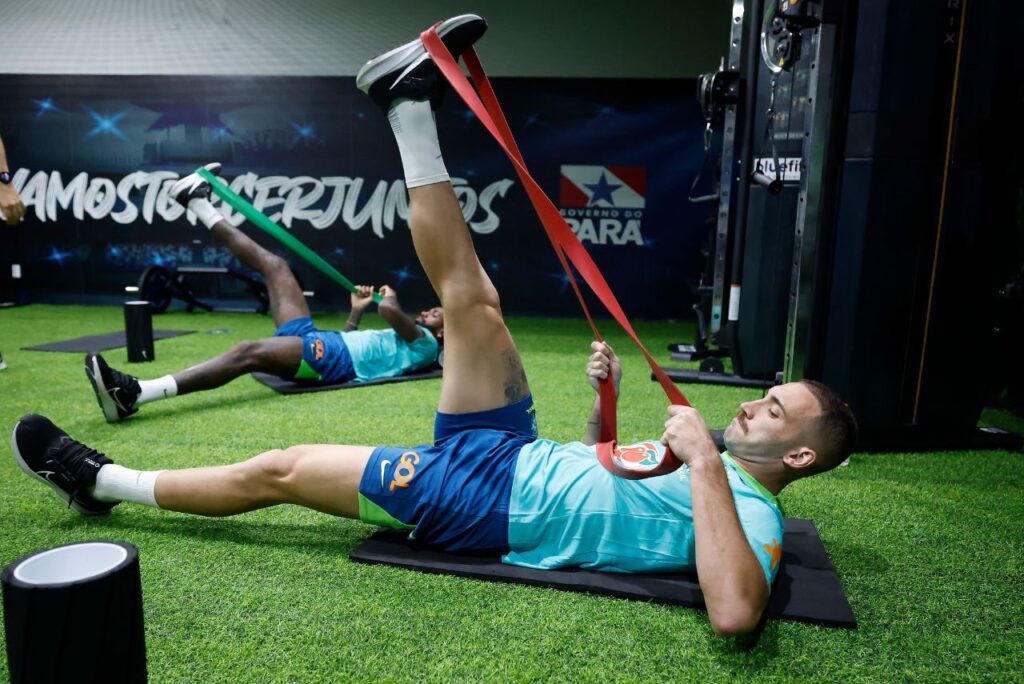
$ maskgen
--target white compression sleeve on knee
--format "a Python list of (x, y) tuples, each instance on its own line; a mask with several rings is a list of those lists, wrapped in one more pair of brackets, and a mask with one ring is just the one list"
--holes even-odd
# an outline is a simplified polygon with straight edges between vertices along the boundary
[(92, 496), (100, 501), (124, 501), (146, 505), (152, 507), (159, 508), (155, 498), (155, 485), (157, 478), (163, 471), (141, 471), (129, 469), (115, 464), (106, 464), (101, 467), (97, 474), (95, 485), (92, 489)]
[(224, 219), (224, 218), (208, 199), (200, 198), (196, 198), (189, 202), (188, 209), (194, 213), (199, 221), (209, 229), (212, 229), (213, 225)]
[(402, 161), (407, 189), (450, 180), (440, 150), (433, 111), (429, 102), (425, 100), (398, 100), (388, 112), (388, 118), (395, 136)]
[(167, 375), (151, 380), (139, 380), (140, 389), (140, 393), (136, 400), (137, 405), (158, 399), (170, 398), (177, 395), (177, 385), (172, 375)]

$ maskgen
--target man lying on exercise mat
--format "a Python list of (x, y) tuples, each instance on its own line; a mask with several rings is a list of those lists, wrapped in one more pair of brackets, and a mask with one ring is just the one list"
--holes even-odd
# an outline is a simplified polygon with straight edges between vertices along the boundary
[[(228, 222), (209, 201), (210, 185), (195, 172), (178, 181), (170, 191), (171, 197), (195, 213), (221, 243), (225, 244), (239, 261), (263, 275), (269, 295), (271, 312), (277, 330), (272, 337), (238, 343), (227, 352), (175, 374), (144, 381), (110, 367), (99, 353), (85, 355), (85, 370), (107, 422), (117, 422), (138, 411), (139, 404), (219, 387), (250, 372), (263, 372), (286, 378), (326, 384), (394, 377), (430, 366), (437, 360), (444, 329), (444, 310), (439, 306), (421, 312), (415, 319), (403, 312), (395, 292), (388, 284), (379, 288), (378, 312), (392, 328), (383, 330), (358, 330), (363, 311), (373, 300), (374, 288), (359, 285), (351, 297), (351, 310), (343, 332), (316, 329), (299, 284), (284, 259), (268, 251)], [(221, 165), (210, 164), (206, 168), (215, 174)]]
[[(697, 571), (713, 629), (720, 634), (742, 633), (756, 627), (780, 561), (784, 522), (775, 497), (790, 481), (831, 469), (849, 454), (856, 426), (848, 408), (819, 383), (799, 382), (774, 387), (763, 399), (743, 403), (725, 433), (729, 454), (719, 454), (700, 415), (689, 407), (671, 406), (662, 436), (626, 449), (662, 456), (667, 445), (686, 466), (669, 475), (634, 481), (615, 477), (596, 460), (594, 447), (601, 406), (596, 401), (583, 441), (564, 445), (538, 438), (532, 398), (521, 360), (500, 312), (498, 294), (480, 263), (440, 155), (431, 103), (438, 100), (443, 83), (417, 40), (368, 62), (356, 83), (387, 111), (400, 149), (411, 203), (410, 224), (415, 250), (445, 309), (446, 355), (433, 444), (414, 447), (307, 445), (267, 452), (233, 465), (166, 471), (132, 471), (70, 437), (43, 416), (24, 416), (14, 429), (12, 444), (17, 463), (29, 474), (47, 483), (70, 508), (82, 514), (102, 514), (122, 500), (197, 515), (226, 516), (287, 502), (332, 514), (409, 530), (411, 539), (450, 551), (496, 552), (506, 563), (538, 568), (579, 567), (612, 572)], [(486, 24), (473, 14), (443, 21), (437, 32), (456, 56), (483, 34)], [(595, 341), (587, 370), (592, 385), (610, 375), (617, 384), (622, 371), (611, 348)]]

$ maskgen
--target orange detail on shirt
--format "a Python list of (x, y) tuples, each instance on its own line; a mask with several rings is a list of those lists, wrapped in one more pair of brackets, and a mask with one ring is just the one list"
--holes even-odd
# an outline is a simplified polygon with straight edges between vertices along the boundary
[(765, 550), (770, 554), (772, 561), (771, 559), (770, 569), (774, 571), (781, 559), (782, 552), (782, 548), (779, 544), (776, 538), (773, 537), (772, 543), (769, 547), (768, 543), (764, 545)]

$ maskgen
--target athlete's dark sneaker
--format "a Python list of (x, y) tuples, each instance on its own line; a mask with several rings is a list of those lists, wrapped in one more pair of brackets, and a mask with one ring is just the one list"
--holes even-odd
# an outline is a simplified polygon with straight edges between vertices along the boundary
[[(178, 180), (171, 188), (169, 192), (170, 198), (187, 208), (192, 199), (209, 199), (211, 192), (210, 183), (197, 173), (193, 173)], [(214, 162), (206, 164), (205, 168), (216, 176), (220, 174), (221, 164)]]
[(34, 415), (23, 416), (14, 428), (11, 445), (16, 461), (26, 473), (50, 486), (59, 498), (73, 510), (84, 515), (98, 515), (107, 513), (117, 502), (99, 502), (88, 493), (95, 484), (97, 473), (102, 466), (114, 462), (108, 457), (73, 439), (44, 416)]
[(92, 385), (98, 402), (108, 422), (117, 422), (137, 412), (135, 404), (141, 390), (137, 378), (109, 367), (100, 354), (89, 353), (85, 358), (85, 371)]
[[(428, 55), (422, 41), (418, 38), (370, 60), (359, 71), (356, 78), (357, 88), (370, 96), (386, 113), (396, 99), (422, 100), (429, 99), (434, 110), (440, 106), (446, 82)], [(455, 59), (482, 36), (487, 27), (486, 21), (478, 15), (466, 14), (447, 19), (437, 24), (437, 33)]]

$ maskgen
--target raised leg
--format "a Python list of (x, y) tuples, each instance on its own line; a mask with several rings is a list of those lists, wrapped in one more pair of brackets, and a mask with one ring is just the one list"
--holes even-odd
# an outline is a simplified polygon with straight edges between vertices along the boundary
[[(194, 213), (199, 221), (213, 232), (217, 239), (225, 245), (239, 261), (263, 275), (267, 286), (273, 318), (277, 326), (299, 317), (309, 316), (309, 310), (297, 281), (284, 260), (263, 248), (228, 222), (210, 202), (211, 185), (196, 172), (181, 178), (171, 187), (169, 194), (171, 198)], [(205, 165), (206, 169), (215, 174), (219, 173), (220, 164), (215, 162)]]
[[(433, 110), (440, 103), (446, 83), (418, 38), (372, 59), (361, 68), (356, 79), (357, 86), (386, 112), (397, 142), (410, 199), (410, 224), (415, 250), (444, 308), (444, 376), (438, 410), (448, 413), (468, 413), (498, 408), (527, 397), (529, 390), (519, 355), (501, 316), (498, 294), (478, 259), (440, 152)], [(477, 15), (465, 14), (442, 21), (435, 28), (445, 46), (456, 58), (486, 32), (486, 22)]]
[(445, 363), (439, 410), (448, 413), (467, 413), (501, 407), (524, 398), (529, 392), (525, 371), (512, 338), (502, 318), (498, 293), (479, 261), (457, 199), (449, 181), (410, 188), (410, 222), (414, 247), (444, 310)]
[(279, 326), (296, 318), (309, 316), (310, 312), (302, 291), (290, 268), (285, 260), (265, 249), (226, 220), (220, 220), (212, 226), (212, 231), (218, 240), (225, 245), (240, 262), (263, 275), (268, 291), (271, 311), (275, 325)]

